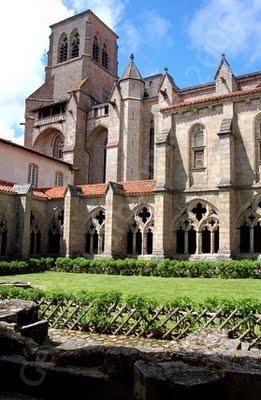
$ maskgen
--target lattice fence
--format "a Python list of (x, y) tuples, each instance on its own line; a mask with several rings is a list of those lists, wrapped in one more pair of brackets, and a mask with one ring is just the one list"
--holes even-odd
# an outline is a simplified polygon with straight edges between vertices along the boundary
[(72, 301), (64, 301), (56, 302), (43, 299), (39, 301), (40, 309), (40, 317), (48, 320), (51, 327), (59, 329), (65, 328), (75, 330), (141, 337), (163, 339), (180, 339), (184, 337), (189, 333), (197, 331), (206, 328), (224, 329), (228, 330), (230, 337), (250, 342), (250, 346), (261, 346), (261, 315), (251, 314), (244, 316), (237, 310), (230, 312), (225, 312), (220, 309), (215, 312), (210, 312), (206, 309), (199, 310), (178, 308), (172, 309), (162, 306), (154, 309), (150, 308), (141, 311), (125, 304), (121, 305), (111, 304), (107, 307), (97, 311), (95, 304), (83, 304)]

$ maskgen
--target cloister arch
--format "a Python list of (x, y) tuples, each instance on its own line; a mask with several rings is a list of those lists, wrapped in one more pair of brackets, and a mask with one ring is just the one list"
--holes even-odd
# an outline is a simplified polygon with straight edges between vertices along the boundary
[(91, 256), (98, 255), (102, 254), (104, 252), (105, 236), (105, 209), (102, 207), (95, 207), (90, 213), (87, 219), (84, 230), (85, 234), (85, 253)]
[(189, 202), (178, 218), (174, 221), (173, 226), (174, 235), (175, 253), (186, 256), (194, 254), (214, 254), (218, 252), (219, 248), (219, 225), (218, 210), (212, 205), (206, 201), (201, 199), (195, 199)]
[(238, 216), (237, 230), (237, 234), (238, 250), (240, 253), (255, 254), (261, 254), (261, 195), (257, 195), (242, 208), (241, 209)]
[(92, 184), (103, 183), (106, 181), (106, 169), (107, 151), (108, 131), (106, 127), (100, 125), (91, 131), (87, 138), (87, 151), (89, 158), (88, 179), (88, 183)]
[(35, 256), (40, 255), (42, 250), (42, 241), (43, 233), (42, 235), (43, 220), (42, 216), (38, 210), (34, 209), (32, 209), (30, 215), (30, 255)]
[(54, 215), (50, 222), (48, 230), (48, 253), (51, 254), (56, 254), (56, 255), (60, 254), (61, 246), (61, 241), (63, 237), (64, 223), (64, 211), (65, 210), (61, 209), (59, 210), (55, 210)]
[(8, 232), (8, 228), (7, 221), (3, 213), (0, 212), (0, 257), (2, 256), (6, 256), (7, 254), (7, 250)]
[(126, 251), (128, 255), (132, 256), (147, 255), (151, 255), (153, 252), (153, 244), (154, 222), (154, 211), (152, 207), (146, 204), (142, 204), (134, 208), (128, 221), (126, 229)]

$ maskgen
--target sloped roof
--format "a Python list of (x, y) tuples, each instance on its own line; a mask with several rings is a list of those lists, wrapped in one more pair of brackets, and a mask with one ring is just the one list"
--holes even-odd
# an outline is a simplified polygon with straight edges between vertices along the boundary
[[(149, 193), (153, 193), (156, 187), (156, 180), (145, 180), (143, 181), (131, 181), (119, 183), (122, 187), (122, 194), (131, 195), (145, 194)], [(39, 188), (32, 188), (33, 197), (40, 199), (53, 200), (63, 199), (65, 194), (66, 189), (65, 185), (61, 187)], [(95, 197), (101, 197), (105, 196), (108, 187), (108, 183), (103, 183), (99, 184), (95, 184), (77, 185), (77, 187), (82, 188), (83, 196), (92, 198)], [(15, 193), (13, 189), (14, 184), (8, 182), (0, 181), (0, 192), (4, 192)]]
[(142, 80), (142, 77), (134, 61), (134, 57), (132, 56), (131, 55), (131, 60), (128, 66), (125, 71), (120, 80), (131, 79)]
[(239, 97), (250, 94), (261, 93), (261, 87), (255, 87), (257, 88), (247, 90), (243, 90), (230, 93), (226, 93), (218, 95), (212, 96), (207, 97), (194, 100), (190, 100), (178, 102), (179, 103), (172, 104), (166, 107), (161, 108), (160, 112), (161, 111), (165, 111), (172, 110), (187, 106), (207, 103), (213, 101), (218, 101), (236, 97)]

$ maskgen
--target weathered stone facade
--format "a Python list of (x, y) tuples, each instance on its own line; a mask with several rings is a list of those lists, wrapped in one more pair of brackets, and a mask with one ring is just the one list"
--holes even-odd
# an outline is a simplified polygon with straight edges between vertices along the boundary
[(131, 256), (197, 258), (259, 257), (261, 249), (261, 72), (239, 76), (234, 75), (223, 54), (213, 82), (183, 89), (179, 88), (167, 70), (162, 74), (142, 78), (132, 57), (123, 77), (117, 78), (117, 35), (91, 12), (87, 11), (52, 26), (45, 84), (26, 100), (25, 146), (38, 150), (49, 156), (60, 157), (74, 166), (74, 186), (52, 189), (17, 188), (3, 185), (0, 194), (0, 240), (1, 254), (18, 254), (24, 256), (40, 254), (83, 254), (93, 257), (120, 257)]

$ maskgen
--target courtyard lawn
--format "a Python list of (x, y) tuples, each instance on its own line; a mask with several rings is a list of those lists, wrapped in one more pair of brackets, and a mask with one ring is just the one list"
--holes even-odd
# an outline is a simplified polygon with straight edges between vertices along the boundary
[(102, 291), (117, 290), (122, 292), (125, 297), (132, 294), (145, 295), (161, 300), (170, 300), (178, 296), (187, 296), (194, 300), (202, 300), (208, 297), (231, 298), (239, 299), (242, 298), (253, 298), (261, 300), (261, 281), (252, 279), (224, 279), (214, 278), (210, 279), (198, 278), (167, 278), (155, 277), (133, 276), (121, 276), (77, 273), (57, 272), (48, 271), (40, 273), (10, 276), (0, 277), (0, 281), (24, 281), (29, 282), (44, 290), (60, 289), (69, 292), (75, 292), (81, 290), (86, 290), (91, 291), (95, 290)]

